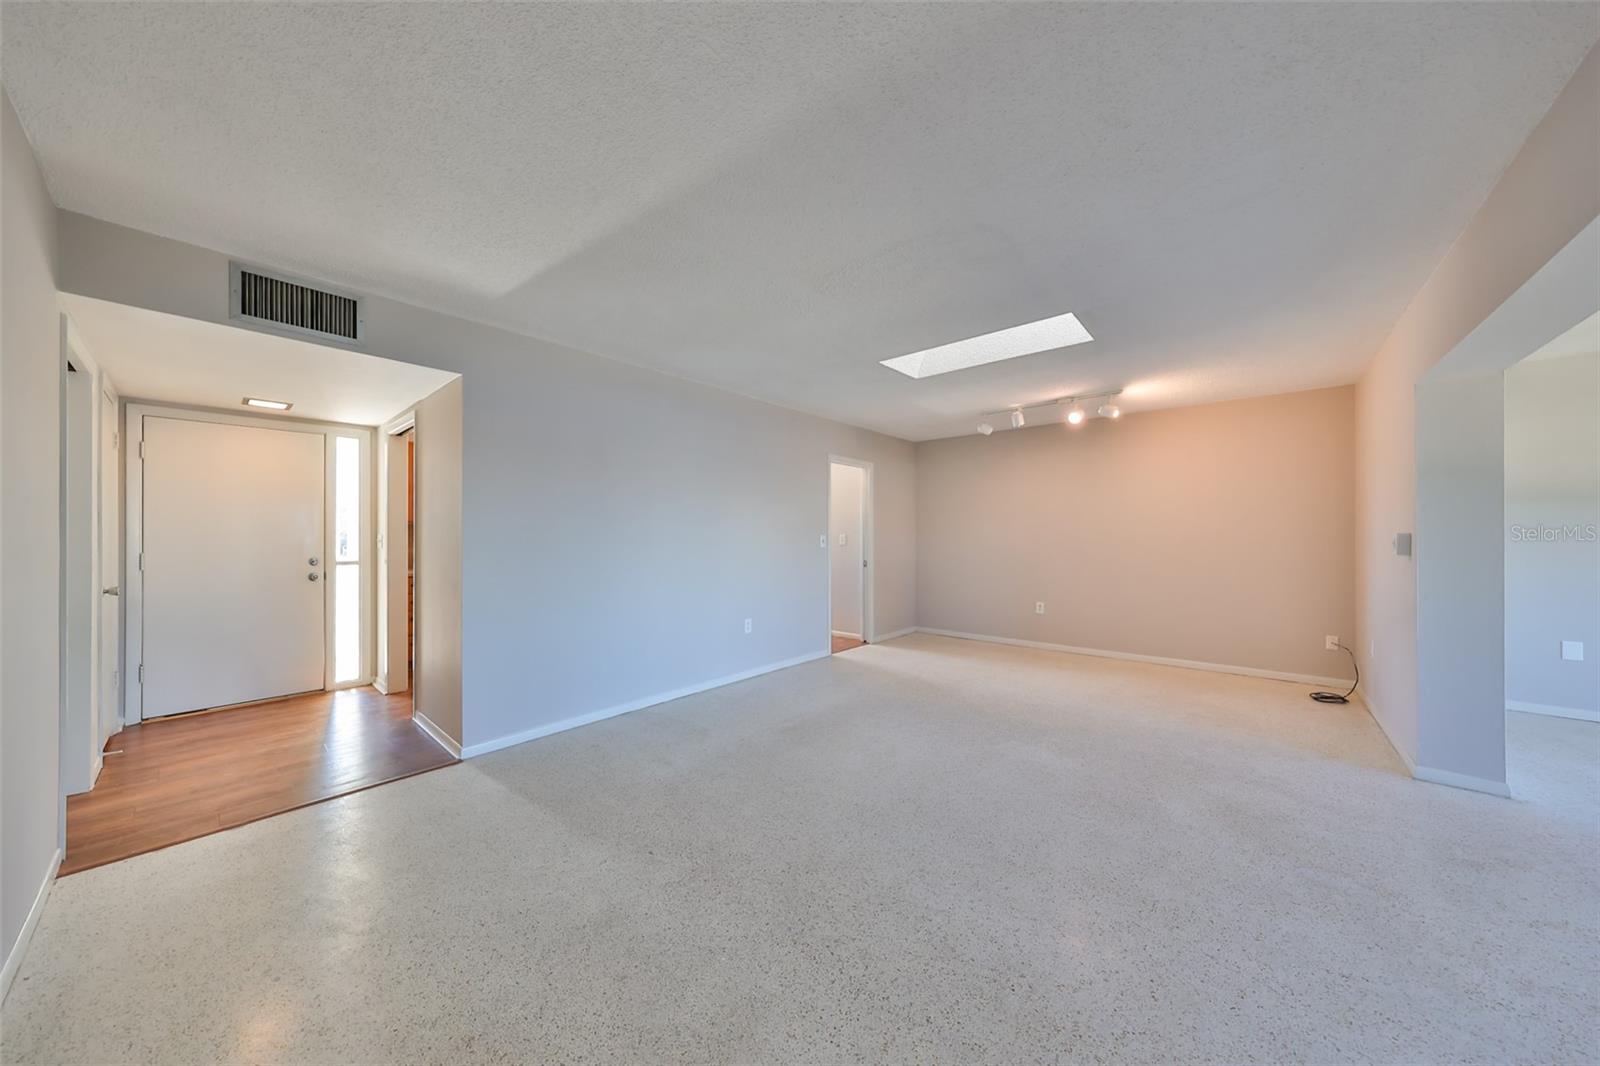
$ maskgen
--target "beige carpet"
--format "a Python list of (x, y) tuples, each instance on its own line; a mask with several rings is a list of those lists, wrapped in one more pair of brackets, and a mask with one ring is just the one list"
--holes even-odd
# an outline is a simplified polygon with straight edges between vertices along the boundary
[(864, 648), (66, 879), (58, 884), (0, 1022), (5, 1062), (776, 1061), (1593, 1062), (1600, 1056), (1596, 726), (1513, 714), (1513, 801), (1411, 781), (1362, 709), (1314, 705), (1296, 685), (919, 636)]

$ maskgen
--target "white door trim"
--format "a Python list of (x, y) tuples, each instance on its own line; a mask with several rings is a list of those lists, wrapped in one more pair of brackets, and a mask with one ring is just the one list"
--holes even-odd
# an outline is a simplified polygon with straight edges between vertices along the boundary
[[(115, 457), (109, 468), (103, 462), (99, 473), (101, 533), (98, 542), (100, 576), (95, 583), (103, 589), (109, 584), (106, 562), (107, 555), (120, 562), (123, 552), (124, 508), (121, 458), (126, 450), (122, 438), (122, 405), (119, 390), (109, 376), (101, 372), (101, 395), (110, 405), (111, 425), (101, 422), (99, 429), (103, 449), (106, 432), (112, 433), (112, 451)], [(115, 576), (118, 593), (112, 604), (115, 616), (114, 632), (107, 634), (103, 625), (97, 636), (97, 660), (103, 669), (109, 652), (113, 673), (109, 686), (102, 670), (98, 691), (100, 695), (100, 736), (97, 740), (99, 748), (103, 749), (106, 741), (122, 728), (124, 663), (123, 658), (124, 600), (121, 587), (126, 582), (119, 564)], [(115, 512), (111, 517), (113, 541), (108, 550), (105, 544), (106, 510), (103, 503), (108, 489), (116, 501)]]
[(875, 642), (873, 589), (876, 570), (874, 520), (874, 465), (871, 461), (830, 453), (828, 457), (830, 468), (827, 483), (829, 498), (824, 512), (829, 514), (827, 566), (828, 608), (827, 613), (828, 633), (824, 648), (831, 650), (832, 626), (832, 583), (831, 562), (833, 547), (831, 533), (831, 465), (836, 464), (855, 467), (863, 470), (862, 530), (861, 541), (864, 564), (860, 581), (862, 593), (862, 633), (860, 639), (868, 643)]
[[(392, 507), (388, 498), (392, 439), (416, 428), (416, 413), (412, 408), (379, 427), (377, 471), (378, 498), (376, 509), (377, 559), (376, 584), (378, 590), (375, 625), (377, 657), (375, 661), (375, 687), (386, 694), (401, 691), (413, 692), (413, 717), (422, 720), (416, 713), (414, 680), (408, 669), (403, 686), (397, 684), (391, 664), (396, 649), (390, 623), (391, 605), (388, 601), (393, 592), (393, 561), (389, 551), (391, 543), (390, 514)], [(399, 575), (399, 585), (404, 588), (404, 572)], [(420, 568), (421, 562), (419, 557), (414, 564)], [(413, 435), (414, 445), (419, 437)], [(418, 621), (413, 617), (413, 628)]]
[[(64, 796), (90, 790), (101, 768), (100, 721), (116, 714), (116, 708), (102, 705), (100, 668), (101, 491), (102, 479), (117, 475), (101, 468), (101, 444), (104, 431), (99, 394), (106, 380), (71, 316), (63, 311), (59, 316), (62, 411), (61, 432), (60, 614), (59, 621), (61, 708), (58, 725), (58, 771), (62, 805), (60, 834), (64, 846)], [(69, 406), (80, 401), (89, 404), (81, 425), (69, 417)], [(83, 458), (69, 477), (70, 456), (81, 451)], [(75, 396), (72, 379), (79, 379)]]
[(129, 725), (142, 721), (143, 692), (139, 666), (143, 660), (143, 581), (140, 563), (142, 545), (144, 419), (149, 416), (320, 434), (326, 437), (324, 490), (324, 556), (329, 574), (334, 567), (335, 457), (334, 437), (353, 437), (360, 441), (361, 511), (364, 523), (363, 552), (361, 559), (362, 668), (356, 680), (333, 684), (335, 633), (331, 581), (324, 582), (325, 655), (324, 690), (371, 684), (375, 658), (374, 615), (375, 532), (373, 519), (373, 470), (374, 432), (372, 427), (310, 421), (292, 418), (250, 415), (132, 400), (126, 406), (126, 438), (123, 456), (126, 474), (125, 523), (126, 547), (123, 570), (125, 662), (123, 721)]

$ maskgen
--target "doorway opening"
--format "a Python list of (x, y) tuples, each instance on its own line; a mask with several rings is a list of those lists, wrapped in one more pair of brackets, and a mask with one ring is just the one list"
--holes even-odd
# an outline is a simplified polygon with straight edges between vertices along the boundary
[(830, 647), (832, 653), (845, 652), (871, 642), (870, 595), (871, 463), (836, 456), (830, 457), (828, 522)]
[(418, 523), (417, 432), (415, 411), (408, 411), (380, 428), (379, 562), (378, 661), (374, 686), (388, 695), (404, 694), (410, 699), (417, 722), (447, 748), (453, 744), (417, 706), (417, 593)]
[(406, 520), (406, 596), (405, 643), (408, 676), (415, 676), (415, 571), (416, 549), (416, 465), (415, 432), (414, 427), (402, 434), (405, 442), (407, 499)]
[[(439, 678), (433, 724), (413, 707), (413, 644), (426, 640), (428, 624), (459, 632), (459, 618), (417, 616), (410, 585), (435, 568), (437, 582), (459, 586), (459, 556), (430, 560), (419, 546), (414, 472), (430, 439), (459, 461), (459, 376), (305, 341), (64, 295), (64, 399), (63, 462), (63, 607), (100, 601), (96, 652), (64, 659), (64, 692), (93, 694), (89, 716), (63, 714), (63, 873), (75, 872), (442, 766), (459, 760), (459, 676)], [(425, 428), (423, 436), (406, 427), (399, 477), (400, 683), (395, 686), (383, 648), (390, 630), (379, 610), (385, 581), (384, 456), (397, 410)], [(459, 544), (459, 500), (454, 514), (431, 514), (442, 543)], [(75, 626), (96, 616), (85, 606), (70, 613)], [(85, 518), (91, 489), (100, 493), (99, 506)], [(68, 649), (92, 646), (74, 635)]]
[[(1394, 535), (1395, 554), (1411, 556), (1415, 544), (1417, 684), (1414, 777), (1506, 797), (1526, 753), (1518, 745), (1535, 734), (1575, 732), (1592, 736), (1594, 723), (1547, 712), (1553, 706), (1586, 711), (1595, 687), (1587, 649), (1596, 619), (1595, 546), (1593, 515), (1594, 387), (1582, 350), (1595, 344), (1594, 264), (1600, 261), (1600, 218), (1560, 250), (1423, 375), (1415, 388), (1416, 480), (1415, 541), (1409, 532)], [(1526, 357), (1576, 340), (1572, 359)], [(1527, 412), (1512, 401), (1526, 380), (1533, 395)], [(1462, 574), (1494, 575), (1493, 580), (1462, 581)], [(1508, 706), (1544, 704), (1543, 713)], [(1571, 422), (1572, 432), (1555, 433), (1561, 422)], [(1555, 570), (1573, 575), (1549, 580)], [(1550, 684), (1534, 686), (1535, 673)]]
[(1593, 756), (1600, 747), (1600, 507), (1600, 311), (1595, 313), (1506, 370), (1504, 377), (1505, 642), (1506, 771), (1508, 788), (1522, 801), (1559, 800), (1563, 795), (1592, 794), (1597, 780)]
[(102, 745), (117, 727), (120, 681), (120, 579), (116, 545), (120, 542), (118, 454), (120, 438), (115, 387), (93, 358), (81, 334), (69, 318), (61, 316), (62, 377), (61, 546), (61, 638), (62, 658), (59, 766), (63, 795), (91, 789), (102, 768)]

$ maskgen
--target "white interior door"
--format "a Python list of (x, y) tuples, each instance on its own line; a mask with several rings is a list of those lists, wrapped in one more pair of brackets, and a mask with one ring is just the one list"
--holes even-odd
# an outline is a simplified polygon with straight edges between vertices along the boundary
[(103, 379), (100, 407), (100, 485), (99, 534), (100, 594), (98, 638), (100, 698), (98, 702), (97, 748), (118, 729), (121, 709), (120, 637), (121, 531), (120, 498), (120, 438), (116, 395)]
[(833, 462), (830, 466), (830, 579), (831, 631), (835, 635), (864, 639), (863, 565), (864, 561), (864, 470), (859, 467)]
[(146, 718), (320, 689), (324, 686), (325, 634), (325, 439), (322, 433), (144, 416), (142, 551), (143, 657), (142, 715)]

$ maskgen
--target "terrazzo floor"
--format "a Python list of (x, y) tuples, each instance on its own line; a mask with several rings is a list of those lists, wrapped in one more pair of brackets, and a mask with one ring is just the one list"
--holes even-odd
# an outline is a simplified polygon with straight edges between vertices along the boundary
[(1600, 1055), (1600, 726), (1511, 714), (1511, 801), (1410, 780), (1365, 710), (1313, 704), (1298, 685), (918, 635), (820, 660), (63, 879), (56, 886), (0, 1018), (0, 1058), (9, 1062), (1440, 1062), (1595, 1062)]

